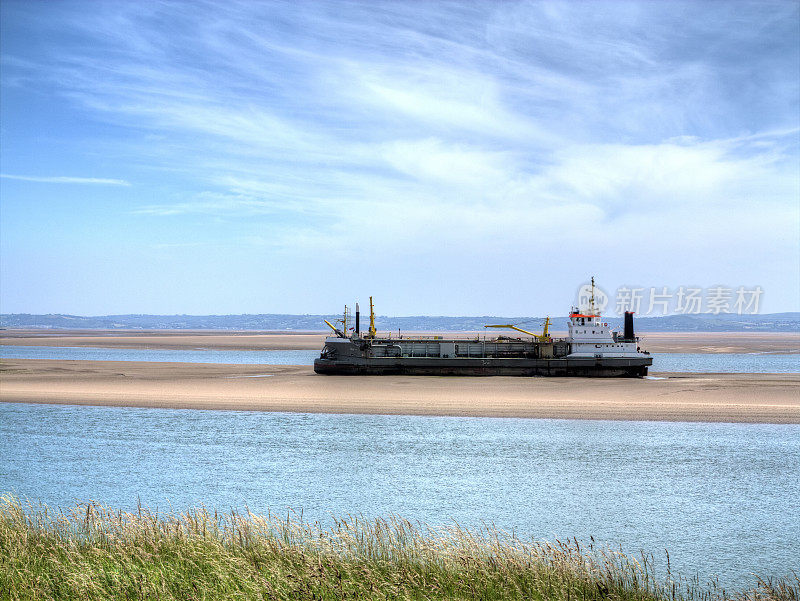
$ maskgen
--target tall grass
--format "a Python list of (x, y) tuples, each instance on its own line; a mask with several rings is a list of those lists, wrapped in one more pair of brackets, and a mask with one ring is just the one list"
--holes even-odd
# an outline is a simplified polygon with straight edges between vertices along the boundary
[(577, 542), (525, 543), (511, 535), (488, 528), (477, 531), (458, 528), (431, 529), (397, 517), (369, 520), (355, 516), (333, 521), (333, 527), (324, 528), (289, 515), (281, 517), (232, 512), (223, 514), (200, 509), (181, 514), (163, 516), (141, 508), (134, 513), (115, 511), (91, 502), (53, 513), (46, 506), (34, 506), (9, 496), (0, 498), (0, 593), (3, 599), (272, 599), (299, 600), (370, 599), (482, 599), (582, 600), (763, 599), (800, 600), (800, 581), (797, 576), (773, 582), (760, 582), (756, 588), (733, 595), (697, 582), (655, 577), (652, 557), (632, 558), (608, 550), (584, 549)]

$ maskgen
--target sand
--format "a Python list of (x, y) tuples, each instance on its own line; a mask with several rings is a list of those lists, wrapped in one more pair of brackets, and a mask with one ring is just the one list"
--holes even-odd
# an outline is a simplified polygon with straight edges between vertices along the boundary
[(800, 332), (731, 332), (711, 333), (705, 332), (669, 333), (643, 332), (639, 333), (641, 346), (652, 353), (755, 353), (800, 354)]
[[(250, 350), (313, 350), (321, 349), (326, 332), (315, 333), (200, 331), (101, 331), (5, 330), (0, 333), (0, 344), (36, 346), (58, 346), (120, 348)], [(687, 333), (641, 333), (642, 347), (654, 353), (800, 353), (800, 333), (753, 333), (724, 332), (720, 333), (691, 332)], [(484, 335), (484, 332), (472, 333), (451, 333), (458, 337)], [(564, 333), (553, 332), (557, 336)]]
[[(347, 413), (594, 419), (800, 423), (800, 374), (660, 374), (667, 379), (639, 379), (416, 377), (392, 376), (370, 377), (318, 376), (307, 366), (222, 365), (167, 363), (68, 361), (3, 359), (0, 363), (0, 401), (178, 408)], [(288, 350), (321, 349), (326, 333), (186, 331), (87, 331), (5, 330), (0, 337), (0, 344), (118, 348), (250, 350)], [(643, 333), (642, 346), (654, 353), (800, 353), (800, 334), (796, 333)]]
[(0, 364), (0, 401), (13, 402), (172, 408), (338, 413), (631, 420), (696, 421), (759, 423), (800, 423), (800, 374), (659, 374), (665, 379), (628, 379), (374, 376), (358, 377), (316, 375), (309, 366), (210, 365), (206, 364), (36, 360), (4, 359)]
[(322, 332), (308, 333), (231, 332), (225, 331), (105, 331), (87, 330), (79, 331), (25, 330), (7, 330), (0, 333), (0, 345), (77, 347), (190, 350), (196, 349), (235, 350), (302, 350), (321, 349), (326, 335)]

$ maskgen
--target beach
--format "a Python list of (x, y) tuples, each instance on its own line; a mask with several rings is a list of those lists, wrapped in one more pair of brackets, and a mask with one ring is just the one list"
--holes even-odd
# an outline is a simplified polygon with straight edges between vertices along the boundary
[(537, 378), (507, 377), (319, 376), (308, 366), (248, 365), (3, 359), (0, 375), (0, 401), (11, 402), (170, 408), (353, 414), (382, 414), (580, 419), (690, 421), (758, 423), (800, 423), (800, 374), (659, 374), (653, 379)]

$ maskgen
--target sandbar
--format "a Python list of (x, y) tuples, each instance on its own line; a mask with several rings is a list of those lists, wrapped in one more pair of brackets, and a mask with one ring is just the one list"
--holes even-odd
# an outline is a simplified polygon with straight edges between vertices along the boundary
[[(92, 330), (5, 330), (0, 333), (0, 345), (159, 349), (189, 350), (194, 349), (236, 350), (314, 350), (322, 348), (326, 332), (285, 332), (153, 330), (104, 331)], [(662, 332), (639, 332), (642, 347), (654, 353), (800, 353), (800, 332), (690, 332), (684, 333)], [(465, 338), (486, 335), (486, 332), (450, 332), (445, 335)], [(424, 334), (419, 332), (406, 332), (404, 337)], [(553, 336), (563, 336), (565, 332), (553, 332)]]
[(800, 423), (800, 374), (655, 374), (657, 379), (610, 379), (495, 377), (325, 376), (315, 374), (310, 366), (245, 365), (4, 359), (0, 363), (0, 402), (14, 402), (169, 408), (355, 414), (384, 414), (616, 420), (763, 423)]

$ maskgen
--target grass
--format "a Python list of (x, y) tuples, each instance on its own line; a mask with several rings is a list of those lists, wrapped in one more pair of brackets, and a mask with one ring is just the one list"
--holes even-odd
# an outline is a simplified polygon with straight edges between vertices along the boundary
[(694, 581), (674, 580), (671, 575), (660, 581), (654, 576), (652, 556), (637, 560), (609, 550), (583, 549), (577, 542), (525, 543), (513, 536), (490, 529), (471, 531), (455, 527), (435, 530), (398, 518), (366, 520), (357, 516), (335, 521), (329, 529), (295, 519), (235, 513), (220, 514), (200, 509), (183, 514), (163, 516), (140, 508), (136, 513), (116, 511), (91, 503), (52, 513), (47, 507), (25, 504), (13, 497), (0, 497), (0, 599), (184, 599), (188, 600), (221, 599), (332, 600), (355, 599), (452, 599), (475, 600), (516, 599), (573, 601), (588, 600), (623, 600), (800, 599), (800, 581), (796, 575), (774, 582), (760, 582), (756, 589), (731, 594)]

